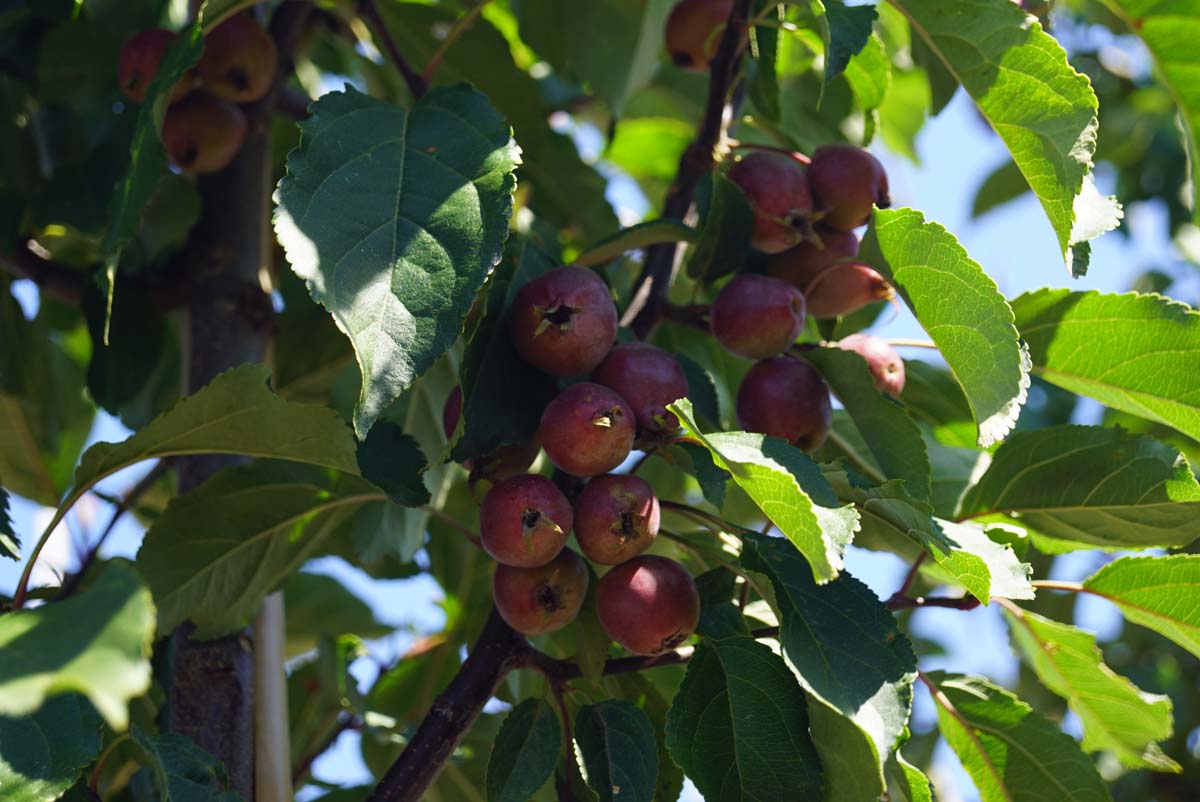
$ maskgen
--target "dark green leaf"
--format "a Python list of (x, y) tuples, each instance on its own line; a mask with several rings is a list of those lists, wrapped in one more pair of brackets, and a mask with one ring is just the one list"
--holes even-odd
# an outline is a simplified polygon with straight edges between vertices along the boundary
[(148, 758), (148, 767), (154, 779), (158, 802), (241, 802), (242, 796), (229, 790), (229, 781), (222, 763), (197, 745), (188, 736), (171, 733), (147, 734), (135, 728), (134, 740)]
[(699, 186), (697, 205), (702, 221), (698, 239), (687, 253), (687, 275), (707, 283), (738, 269), (749, 252), (754, 220), (753, 212), (745, 195), (738, 186), (719, 172), (711, 172), (706, 175)]
[(0, 798), (8, 802), (52, 802), (60, 797), (79, 777), (84, 767), (95, 758), (100, 748), (99, 720), (92, 708), (76, 696), (68, 694), (49, 699), (36, 711), (18, 718), (0, 717)]
[(1131, 557), (1119, 559), (1106, 565), (1084, 582), (1082, 588), (1085, 592), (1099, 596), (1115, 604), (1127, 620), (1149, 628), (1170, 639), (1200, 658), (1200, 606), (1193, 603), (1200, 593), (1200, 555), (1180, 554), (1161, 557)]
[(452, 451), (451, 458), (461, 461), (490, 453), (502, 445), (530, 440), (536, 432), (542, 408), (557, 394), (557, 382), (522, 359), (513, 348), (508, 332), (510, 311), (518, 291), (527, 282), (555, 268), (555, 263), (527, 237), (514, 237), (509, 243), (503, 260), (493, 273), (487, 285), (482, 318), (469, 337), (461, 368), (463, 397), (462, 432)]
[(1130, 434), (1118, 429), (1064, 425), (1015, 434), (997, 449), (987, 470), (962, 498), (959, 515), (977, 517), (995, 512), (1019, 514), (1022, 525), (1047, 536), (1080, 544), (1109, 548), (1184, 547), (1200, 536), (1200, 486), (1184, 458), (1173, 448), (1147, 436)]
[[(125, 403), (134, 399), (149, 382), (160, 359), (163, 346), (174, 344), (168, 335), (166, 320), (143, 290), (122, 284), (119, 301), (115, 301), (111, 323), (106, 321), (107, 305), (104, 293), (97, 286), (89, 284), (84, 293), (82, 304), (92, 342), (92, 357), (87, 369), (87, 389), (96, 404), (116, 415)], [(106, 322), (110, 325), (106, 344), (104, 335)]]
[(935, 672), (926, 675), (935, 694), (940, 731), (964, 765), (980, 793), (982, 802), (1031, 802), (1048, 799), (1058, 802), (1110, 802), (1110, 797), (1093, 764), (1071, 737), (1014, 695), (981, 678)]
[(88, 588), (71, 598), (30, 610), (23, 609), (0, 616), (0, 715), (24, 716), (38, 709), (46, 699), (68, 692), (84, 693), (113, 729), (124, 730), (128, 722), (127, 701), (144, 693), (150, 687), (151, 671), (149, 656), (154, 634), (154, 607), (149, 591), (130, 569), (111, 563)]
[(701, 641), (688, 665), (687, 673), (673, 701), (666, 722), (667, 746), (676, 763), (681, 766), (708, 802), (738, 802), (746, 800), (821, 799), (822, 769), (808, 732), (804, 694), (785, 662), (768, 647), (748, 638), (731, 638), (717, 641)]
[(542, 699), (526, 699), (514, 708), (506, 718), (496, 738), (488, 765), (486, 781), (487, 802), (524, 802), (541, 788), (552, 776), (563, 746), (563, 736), (558, 714)]
[(618, 257), (627, 252), (644, 249), (652, 245), (662, 243), (692, 242), (696, 237), (695, 230), (679, 222), (666, 219), (646, 221), (620, 230), (593, 245), (573, 260), (573, 264), (582, 267), (593, 267), (601, 265)]
[(1161, 296), (1128, 294), (1118, 295), (1045, 289), (1019, 296), (1013, 303), (1018, 328), (1029, 347), (1035, 373), (1050, 382), (1071, 391), (1097, 399), (1108, 406), (1173, 427), (1195, 439), (1200, 439), (1200, 312)]
[(1077, 276), (1087, 273), (1087, 241), (1116, 226), (1122, 213), (1114, 198), (1101, 197), (1090, 177), (1096, 140), (1098, 102), (1087, 77), (1073, 70), (1062, 47), (1015, 3), (951, 3), (944, 0), (897, 0), (896, 4), (910, 21), (914, 37), (920, 37), (957, 79), (1004, 142), (1014, 160), (1041, 203), (1054, 230), (1070, 274)]
[[(854, 94), (858, 107), (865, 112), (872, 112), (883, 103), (891, 82), (891, 64), (884, 44), (877, 36), (871, 35), (864, 48), (853, 57), (845, 67), (844, 74)], [(870, 141), (870, 133), (864, 139)]]
[(20, 541), (13, 527), (9, 512), (9, 494), (4, 488), (0, 486), (0, 556), (20, 561)]
[(1163, 752), (1157, 742), (1172, 736), (1172, 704), (1168, 697), (1146, 693), (1105, 665), (1094, 635), (1067, 624), (1063, 624), (1013, 606), (1005, 609), (1014, 641), (1043, 684), (1068, 702), (1071, 709), (1079, 717), (1083, 727), (1082, 749), (1088, 752), (1110, 750), (1125, 767), (1180, 772), (1180, 766)]
[(428, 503), (431, 497), (421, 478), (427, 466), (426, 459), (416, 441), (395, 424), (386, 421), (375, 426), (366, 438), (357, 447), (357, 463), (363, 477), (386, 492), (391, 501), (399, 505), (412, 507)]
[(378, 621), (370, 607), (337, 579), (327, 575), (298, 571), (290, 576), (283, 585), (288, 658), (315, 649), (321, 637), (351, 634), (364, 638), (383, 637), (393, 629)]
[(304, 465), (274, 461), (263, 461), (224, 469), (191, 492), (172, 500), (148, 531), (136, 561), (149, 583), (158, 608), (159, 633), (167, 634), (186, 619), (196, 624), (195, 636), (202, 639), (218, 637), (243, 625), (266, 595), (279, 587), (313, 552), (354, 507), (382, 497), (380, 491), (357, 477)]
[(688, 396), (696, 412), (707, 422), (718, 428), (721, 422), (719, 401), (714, 380), (711, 374), (685, 353), (675, 351), (673, 355), (683, 369), (688, 385), (689, 392)]
[(390, 557), (402, 564), (408, 563), (424, 543), (426, 531), (423, 522), (427, 513), (398, 505), (386, 500), (365, 503), (355, 512), (352, 523), (351, 537), (358, 558), (365, 566), (374, 566), (383, 563)]
[(853, 421), (886, 477), (903, 480), (910, 496), (928, 501), (931, 493), (931, 466), (920, 431), (903, 407), (877, 390), (865, 360), (857, 353), (831, 347), (805, 351), (804, 358), (818, 369)]
[(654, 802), (657, 772), (655, 732), (646, 714), (630, 701), (609, 700), (581, 708), (576, 718), (575, 735), (588, 775), (588, 783), (602, 802)]
[[(959, 87), (958, 79), (948, 69), (936, 52), (932, 50), (923, 37), (917, 36), (912, 38), (910, 45), (913, 61), (920, 66), (928, 81), (930, 93), (930, 114), (935, 117), (947, 106)], [(1017, 171), (1024, 190), (1028, 190), (1028, 185)]]
[(482, 94), (463, 86), (433, 89), (409, 111), (353, 91), (328, 94), (310, 107), (312, 116), (302, 124), (301, 148), (289, 155), (288, 172), (276, 191), (275, 229), (296, 274), (305, 279), (314, 298), (327, 308), (354, 345), (363, 380), (355, 416), (355, 431), (363, 438), (380, 414), (453, 344), (488, 272), (498, 263), (507, 234), (519, 154), (506, 124)]
[(1029, 186), (1016, 164), (1009, 160), (1005, 162), (988, 175), (976, 192), (972, 207), (972, 217), (978, 218), (991, 210), (1019, 197), (1029, 190)]
[(842, 0), (824, 0), (825, 11), (821, 25), (826, 44), (825, 77), (826, 84), (843, 72), (853, 56), (861, 51), (867, 44), (870, 38), (874, 21), (878, 15), (874, 7), (870, 5), (847, 6)]
[(707, 448), (693, 443), (683, 443), (677, 444), (688, 456), (691, 461), (695, 477), (706, 500), (719, 510), (723, 507), (727, 484), (732, 478), (730, 473), (716, 465), (712, 454)]
[[(1013, 428), (1029, 386), (1028, 354), (1021, 348), (1013, 322), (1013, 313), (993, 281), (943, 226), (925, 220), (920, 212), (910, 209), (878, 210), (863, 242), (862, 256), (892, 284), (934, 341), (967, 397), (977, 425), (979, 446), (986, 447), (1003, 438)], [(946, 304), (946, 298), (954, 298), (956, 303)]]
[(781, 115), (779, 96), (780, 91), (777, 72), (777, 64), (779, 57), (779, 24), (783, 19), (783, 6), (771, 0), (764, 0), (759, 5), (774, 5), (776, 13), (765, 18), (769, 24), (755, 26), (751, 33), (751, 54), (753, 58), (747, 65), (747, 93), (757, 112), (768, 120), (778, 121)]
[(975, 448), (977, 444), (976, 428), (970, 406), (952, 373), (920, 360), (905, 360), (906, 382), (900, 399), (915, 418), (929, 425), (935, 438), (948, 446)]

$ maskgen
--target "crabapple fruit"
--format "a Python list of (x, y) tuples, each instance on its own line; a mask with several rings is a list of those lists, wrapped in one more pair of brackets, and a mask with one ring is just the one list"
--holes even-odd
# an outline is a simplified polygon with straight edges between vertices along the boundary
[(839, 348), (857, 353), (866, 361), (876, 387), (882, 392), (895, 397), (900, 396), (905, 384), (905, 368), (903, 360), (892, 346), (884, 338), (864, 333), (857, 333), (844, 338), (836, 344)]
[(538, 440), (552, 462), (560, 469), (576, 476), (592, 476), (608, 472), (622, 463), (632, 450), (635, 432), (635, 418), (629, 404), (611, 389), (591, 382), (580, 382), (565, 389), (547, 405), (543, 412), (538, 429)]
[(716, 54), (720, 38), (729, 18), (733, 5), (732, 0), (684, 0), (675, 5), (668, 17), (665, 29), (666, 47), (674, 65), (692, 71), (703, 71), (708, 69), (711, 61)]
[(553, 560), (540, 566), (530, 567), (517, 567), (499, 564), (493, 575), (493, 596), (497, 610), (506, 623), (515, 630), (529, 636), (560, 630), (576, 617), (584, 601), (589, 583), (589, 572), (583, 559), (572, 550), (563, 548)]
[(561, 377), (579, 376), (590, 372), (602, 361), (612, 345), (617, 330), (617, 312), (610, 293), (603, 281), (592, 270), (568, 266), (551, 271), (525, 284), (517, 294), (512, 310), (510, 333), (514, 347), (525, 360), (549, 374)]
[(741, 188), (747, 197), (755, 217), (752, 244), (758, 250), (768, 254), (782, 252), (811, 237), (811, 223), (814, 207), (805, 167), (799, 160), (788, 155), (774, 152), (757, 151), (744, 156), (729, 169), (728, 177)]
[[(144, 102), (152, 79), (157, 73), (166, 52), (176, 39), (176, 34), (161, 28), (150, 28), (134, 34), (125, 40), (121, 48), (118, 61), (118, 81), (123, 94), (129, 99), (139, 103)], [(188, 71), (172, 90), (171, 102), (179, 101), (190, 90), (194, 81), (194, 72)]]
[(660, 522), (660, 505), (651, 487), (645, 480), (633, 475), (604, 475), (591, 478), (575, 502), (575, 533), (584, 555), (594, 562), (604, 564), (619, 564), (639, 554), (649, 546), (657, 534)]
[(666, 410), (667, 405), (688, 395), (689, 389), (685, 373), (676, 359), (664, 350), (645, 343), (629, 342), (614, 346), (592, 376), (593, 381), (614, 391), (624, 399), (633, 410), (640, 434), (644, 436), (673, 431), (678, 427), (678, 421), (674, 414)]
[(247, 121), (242, 111), (236, 106), (205, 91), (197, 90), (189, 93), (184, 99), (169, 107), (162, 126), (162, 141), (171, 162), (186, 173), (207, 173), (219, 171), (229, 165), (242, 147), (247, 133)]
[(803, 292), (814, 278), (836, 264), (854, 259), (857, 255), (859, 247), (858, 237), (852, 232), (842, 232), (818, 224), (813, 229), (819, 242), (803, 242), (793, 248), (770, 257), (767, 263), (767, 271), (769, 275), (788, 282)]
[(886, 173), (879, 161), (865, 149), (847, 145), (828, 145), (817, 149), (813, 154), (808, 173), (810, 186), (819, 208), (824, 214), (821, 221), (828, 226), (845, 232), (868, 223), (874, 206), (885, 209), (891, 204)]
[(671, 559), (654, 555), (642, 555), (616, 566), (601, 578), (597, 586), (596, 607), (601, 624), (610, 637), (631, 652), (641, 655), (655, 655), (676, 648), (694, 632), (699, 618), (700, 600), (694, 581), (683, 566)]
[(278, 54), (273, 38), (248, 14), (238, 14), (222, 23), (205, 36), (203, 53), (198, 64), (198, 72), (206, 87), (219, 96), (240, 103), (258, 100), (266, 94), (274, 80), (278, 67)]
[(563, 549), (573, 525), (573, 510), (568, 500), (551, 480), (543, 476), (527, 474), (502, 480), (491, 487), (485, 496), (480, 508), (480, 536), (483, 548), (498, 562), (517, 567), (532, 567), (548, 563)]
[(870, 266), (854, 262), (847, 262), (831, 266), (811, 280), (804, 290), (808, 312), (815, 318), (829, 318), (849, 314), (871, 303), (892, 298), (895, 292), (882, 276)]
[(788, 356), (778, 356), (758, 362), (747, 372), (738, 389), (736, 404), (738, 420), (745, 430), (782, 438), (807, 452), (819, 447), (826, 439), (832, 423), (832, 407), (829, 389), (818, 372), (806, 363)]
[(710, 327), (713, 335), (721, 345), (734, 354), (751, 359), (760, 359), (780, 354), (796, 341), (804, 326), (806, 305), (804, 296), (792, 285), (774, 277), (752, 274), (744, 274), (736, 277), (723, 288), (710, 308)]

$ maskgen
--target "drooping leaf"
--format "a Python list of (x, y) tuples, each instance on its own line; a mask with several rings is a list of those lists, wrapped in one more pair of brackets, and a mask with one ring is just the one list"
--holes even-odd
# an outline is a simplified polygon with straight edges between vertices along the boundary
[(186, 619), (196, 624), (195, 638), (210, 639), (242, 627), (265, 596), (276, 589), (307, 559), (336, 526), (354, 507), (383, 497), (379, 490), (357, 477), (293, 463), (262, 461), (222, 470), (191, 492), (172, 500), (148, 530), (137, 557), (138, 567), (149, 582), (158, 610), (159, 633), (167, 634)]
[(873, 24), (878, 15), (874, 7), (870, 5), (847, 6), (842, 0), (824, 0), (824, 13), (819, 21), (826, 46), (825, 73), (826, 84), (843, 72), (852, 58), (866, 47), (871, 36)]
[(1200, 33), (1200, 21), (1196, 16), (1196, 6), (1189, 0), (1106, 0), (1105, 5), (1116, 13), (1128, 24), (1131, 31), (1142, 39), (1155, 63), (1159, 78), (1170, 89), (1171, 95), (1177, 105), (1185, 136), (1191, 172), (1193, 219), (1200, 225), (1200, 205), (1197, 194), (1200, 190), (1200, 87), (1195, 80), (1196, 66), (1194, 44)]
[(1094, 635), (1079, 629), (1012, 606), (1006, 612), (1014, 641), (1043, 684), (1068, 702), (1070, 708), (1081, 720), (1083, 728), (1082, 748), (1088, 752), (1110, 750), (1126, 767), (1175, 772), (1181, 771), (1180, 766), (1164, 753), (1157, 742), (1169, 738), (1173, 732), (1171, 700), (1165, 696), (1145, 693), (1104, 663)]
[(890, 787), (896, 791), (898, 802), (935, 802), (931, 784), (929, 780), (922, 771), (908, 762), (898, 749), (889, 759), (886, 769)]
[(752, 58), (748, 63), (746, 80), (747, 94), (759, 114), (771, 121), (778, 121), (781, 115), (780, 104), (780, 92), (778, 72), (780, 28), (778, 24), (784, 20), (784, 5), (775, 3), (775, 14), (767, 16), (764, 25), (757, 25), (752, 28), (750, 38), (750, 54)]
[(425, 487), (422, 477), (427, 465), (426, 458), (414, 438), (404, 433), (400, 427), (390, 422), (384, 422), (372, 428), (367, 438), (360, 442), (357, 449), (357, 463), (363, 477), (387, 493), (388, 497), (394, 504), (412, 507), (427, 503), (430, 499), (429, 490)]
[(886, 477), (904, 481), (906, 489), (913, 497), (928, 501), (931, 493), (931, 466), (919, 428), (903, 407), (877, 390), (865, 360), (859, 354), (834, 347), (806, 351), (803, 356), (818, 369), (853, 421)]
[(709, 172), (702, 181), (698, 189), (697, 207), (702, 220), (698, 239), (687, 253), (687, 272), (690, 277), (709, 283), (737, 269), (749, 253), (754, 221), (753, 211), (743, 191), (732, 181), (719, 172)]
[(486, 288), (485, 304), (480, 322), (470, 335), (462, 361), (462, 432), (452, 451), (451, 458), (461, 461), (490, 453), (502, 445), (529, 440), (536, 434), (542, 408), (557, 394), (557, 384), (551, 377), (535, 368), (518, 355), (508, 334), (510, 312), (517, 293), (523, 285), (556, 267), (555, 262), (527, 237), (515, 237), (509, 241), (503, 260), (493, 273)]
[(107, 297), (104, 331), (108, 331), (107, 321), (112, 312), (116, 272), (122, 251), (138, 232), (144, 210), (152, 198), (167, 167), (167, 156), (160, 139), (160, 131), (172, 91), (185, 72), (196, 64), (203, 50), (202, 27), (198, 23), (193, 25), (168, 48), (148, 87), (145, 99), (139, 108), (129, 152), (129, 163), (124, 176), (118, 183), (110, 203), (109, 222), (104, 244), (104, 255)]
[(803, 691), (786, 665), (770, 648), (747, 637), (701, 642), (688, 665), (687, 672), (668, 713), (666, 725), (667, 746), (675, 762), (682, 767), (708, 802), (738, 802), (742, 800), (819, 799), (823, 783), (820, 764), (809, 734)]
[(172, 733), (147, 734), (135, 728), (134, 741), (144, 753), (160, 802), (241, 802), (242, 796), (229, 790), (229, 781), (223, 763), (198, 746), (188, 736)]
[(1029, 190), (1029, 186), (1019, 169), (1012, 161), (1007, 161), (990, 173), (977, 190), (972, 205), (972, 217), (979, 218), (989, 211), (1019, 197)]
[(33, 609), (22, 609), (0, 616), (0, 715), (24, 716), (38, 709), (46, 699), (71, 691), (85, 695), (113, 729), (124, 730), (128, 723), (127, 701), (142, 694), (150, 687), (151, 671), (149, 657), (154, 634), (155, 610), (150, 593), (133, 572), (117, 564), (110, 564), (89, 587), (68, 599)]
[(690, 403), (684, 399), (669, 407), (711, 453), (717, 466), (727, 471), (767, 517), (805, 555), (816, 581), (825, 582), (836, 577), (842, 566), (842, 554), (858, 526), (858, 515), (851, 507), (839, 507), (836, 497), (817, 467), (803, 452), (777, 438), (742, 432), (704, 434), (696, 427)]
[(544, 700), (530, 698), (517, 705), (507, 717), (496, 738), (488, 764), (486, 780), (486, 797), (488, 802), (524, 802), (541, 788), (552, 776), (562, 749), (563, 734), (558, 715)]
[(786, 658), (795, 669), (805, 690), (826, 709), (810, 708), (813, 728), (829, 735), (828, 740), (818, 735), (814, 739), (820, 753), (833, 799), (844, 800), (869, 798), (861, 792), (869, 787), (877, 797), (884, 791), (883, 764), (906, 727), (917, 663), (908, 640), (900, 633), (894, 617), (867, 587), (846, 573), (824, 585), (817, 585), (803, 557), (783, 540), (747, 534), (741, 561), (745, 568), (765, 574), (771, 580), (781, 617), (780, 641)]
[(954, 75), (1007, 146), (1012, 157), (1042, 205), (1055, 232), (1069, 272), (1075, 277), (1087, 272), (1088, 240), (1118, 225), (1121, 209), (1113, 198), (1101, 198), (1090, 178), (1098, 126), (1096, 97), (1088, 79), (1072, 68), (1063, 49), (1034, 19), (1014, 3), (982, 1), (961, 3), (944, 0), (895, 0), (912, 26), (914, 37), (920, 37)]
[(341, 582), (331, 576), (303, 571), (298, 571), (290, 576), (283, 585), (284, 595), (287, 657), (291, 657), (315, 648), (323, 636), (356, 635), (363, 638), (382, 637), (393, 630), (378, 620), (370, 607)]
[(657, 746), (653, 728), (646, 714), (631, 702), (614, 699), (582, 707), (577, 715), (574, 732), (588, 775), (588, 784), (596, 793), (601, 802), (653, 802), (656, 785), (657, 765), (656, 758)]
[(275, 230), (295, 273), (307, 281), (311, 293), (331, 314), (353, 343), (363, 380), (354, 416), (356, 433), (363, 438), (379, 415), (453, 344), (488, 272), (498, 263), (507, 233), (519, 155), (507, 125), (482, 94), (462, 86), (434, 89), (406, 110), (353, 91), (328, 94), (311, 106), (311, 117), (302, 124), (301, 146), (288, 157), (288, 172), (276, 192)]
[(690, 242), (696, 238), (696, 230), (679, 222), (667, 219), (659, 219), (644, 222), (622, 229), (594, 244), (573, 260), (574, 265), (582, 267), (596, 267), (612, 260), (627, 252), (644, 249), (654, 244), (667, 243)]
[(1108, 600), (1118, 607), (1127, 620), (1149, 628), (1170, 639), (1200, 658), (1200, 606), (1193, 603), (1200, 591), (1200, 555), (1180, 554), (1160, 557), (1130, 557), (1114, 560), (1083, 582), (1083, 590)]
[(853, 56), (845, 67), (844, 74), (854, 94), (858, 107), (865, 112), (872, 112), (882, 104), (890, 87), (892, 74), (891, 63), (885, 46), (878, 36), (872, 34), (863, 49)]
[(655, 801), (679, 800), (684, 780), (683, 772), (672, 759), (666, 744), (666, 719), (669, 713), (669, 704), (664, 692), (643, 673), (629, 673), (611, 676), (607, 679), (618, 687), (620, 696), (637, 705), (648, 716), (655, 737), (657, 766), (656, 792)]
[(1110, 548), (1183, 547), (1200, 537), (1200, 486), (1184, 458), (1175, 449), (1148, 436), (1130, 434), (1118, 429), (1064, 425), (1015, 434), (995, 452), (989, 468), (965, 494), (960, 505), (960, 516), (978, 516), (996, 512), (1020, 514), (1022, 524), (1043, 535), (1080, 544)]
[(1156, 295), (1115, 294), (1046, 289), (1019, 296), (1013, 303), (1018, 328), (1029, 347), (1035, 373), (1050, 382), (1071, 391), (1097, 399), (1108, 406), (1173, 427), (1195, 439), (1200, 439), (1200, 313), (1184, 305)]
[(862, 256), (892, 284), (939, 349), (966, 396), (977, 424), (979, 446), (986, 447), (1003, 438), (1014, 426), (1029, 387), (1029, 357), (1019, 343), (1012, 312), (994, 282), (942, 225), (926, 221), (920, 212), (910, 209), (877, 210), (862, 246)]
[(20, 560), (20, 541), (13, 527), (9, 512), (9, 495), (4, 488), (0, 486), (0, 555), (14, 560)]
[(1094, 766), (1073, 738), (1015, 696), (982, 678), (936, 672), (927, 675), (937, 702), (939, 728), (975, 783), (983, 802), (1032, 802), (1049, 799), (1064, 802), (1111, 802), (1111, 798)]
[(0, 716), (0, 797), (7, 802), (53, 802), (76, 782), (85, 766), (95, 759), (100, 748), (99, 720), (92, 708), (75, 695), (65, 694), (47, 700), (40, 708), (30, 714), (14, 717)]

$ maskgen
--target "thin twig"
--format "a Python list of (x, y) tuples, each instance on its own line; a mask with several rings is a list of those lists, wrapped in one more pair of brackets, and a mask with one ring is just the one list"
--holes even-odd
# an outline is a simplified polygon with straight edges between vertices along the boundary
[(961, 597), (914, 597), (902, 596), (897, 594), (887, 601), (885, 605), (889, 610), (914, 609), (924, 607), (936, 607), (966, 611), (975, 609), (980, 606), (981, 602), (973, 596), (968, 595)]
[(730, 139), (726, 142), (731, 149), (745, 149), (765, 151), (782, 154), (792, 158), (802, 164), (807, 165), (811, 163), (811, 158), (804, 154), (786, 147), (776, 146), (764, 144)]
[(454, 26), (427, 64), (421, 75), (426, 86), (432, 83), (433, 76), (448, 50), (465, 31), (480, 13), (490, 0), (480, 0), (471, 10), (457, 20)]
[(888, 344), (894, 347), (908, 347), (938, 350), (938, 346), (930, 340), (899, 338), (891, 338), (887, 340)]
[(828, 440), (843, 452), (852, 463), (870, 479), (881, 484), (886, 482), (887, 478), (878, 470), (865, 461), (837, 431), (831, 429), (828, 434)]
[(374, 0), (359, 0), (358, 9), (360, 16), (366, 20), (376, 38), (380, 42), (406, 83), (413, 96), (418, 99), (424, 95), (428, 88), (427, 81), (411, 66), (388, 29), (384, 20), (379, 12)]
[(429, 506), (422, 506), (419, 509), (431, 517), (436, 518), (464, 536), (476, 547), (481, 549), (483, 548), (480, 536), (470, 529), (459, 523), (450, 516), (441, 511)]
[(919, 572), (919, 570), (928, 555), (928, 552), (922, 552), (917, 556), (905, 577), (901, 586), (893, 596), (906, 596), (911, 588)]
[(60, 300), (72, 305), (78, 304), (87, 280), (83, 272), (55, 262), (41, 258), (29, 249), (29, 241), (25, 241), (12, 253), (0, 254), (0, 270), (18, 278), (31, 280), (40, 290)]
[(551, 683), (551, 689), (560, 713), (564, 737), (564, 750), (563, 759), (565, 780), (558, 788), (559, 802), (573, 802), (573, 798), (570, 785), (572, 777), (572, 764), (574, 757), (574, 741), (570, 717), (563, 691), (564, 683)]
[(1050, 580), (1036, 580), (1031, 583), (1034, 588), (1038, 589), (1057, 590), (1081, 593), (1088, 593), (1092, 592), (1080, 583), (1074, 582)]

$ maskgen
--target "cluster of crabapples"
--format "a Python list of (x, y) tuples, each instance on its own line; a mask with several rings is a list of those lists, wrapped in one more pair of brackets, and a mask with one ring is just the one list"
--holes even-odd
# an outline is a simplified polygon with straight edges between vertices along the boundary
[[(163, 144), (172, 163), (182, 171), (192, 173), (216, 172), (226, 167), (240, 151), (247, 135), (248, 121), (239, 104), (252, 103), (266, 95), (275, 78), (278, 67), (277, 49), (272, 39), (249, 13), (241, 13), (230, 18), (205, 35), (203, 53), (196, 67), (187, 71), (172, 89), (161, 132)], [(121, 90), (129, 100), (140, 103), (144, 101), (151, 83), (167, 51), (177, 38), (176, 34), (160, 28), (152, 28), (135, 33), (123, 43), (118, 62), (118, 78)]]
[[(585, 558), (606, 569), (595, 588), (596, 613), (608, 636), (634, 654), (655, 655), (676, 647), (695, 631), (701, 606), (697, 590), (686, 568), (669, 558), (644, 553), (659, 532), (660, 504), (650, 484), (636, 475), (615, 473), (635, 448), (650, 451), (681, 436), (680, 422), (667, 406), (690, 391), (685, 373), (673, 355), (646, 342), (617, 343), (618, 315), (610, 290), (595, 271), (565, 265), (522, 285), (511, 310), (508, 334), (519, 357), (566, 385), (543, 409), (535, 441), (503, 447), (464, 466), (475, 476), (493, 480), (480, 506), (480, 543), (497, 562), (492, 589), (499, 614), (515, 629), (529, 635), (555, 631), (573, 621), (585, 600), (591, 574), (584, 559), (566, 544), (572, 531)], [(886, 178), (877, 161), (862, 149), (837, 146), (817, 150), (808, 165), (789, 155), (755, 152), (732, 164), (728, 174), (746, 193), (756, 214), (753, 247), (770, 255), (768, 274), (741, 273), (724, 284), (707, 312), (710, 333), (729, 353), (755, 361), (740, 384), (736, 402), (738, 420), (744, 430), (775, 436), (808, 451), (822, 445), (833, 419), (830, 391), (818, 372), (792, 351), (809, 313), (823, 318), (845, 314), (891, 294), (880, 274), (855, 260), (859, 242), (852, 229), (865, 223), (874, 204), (886, 205)], [(896, 395), (903, 388), (903, 362), (885, 340), (857, 333), (837, 344), (864, 356), (880, 391)], [(448, 437), (457, 428), (463, 400), (458, 387), (446, 401), (443, 422)], [(526, 472), (543, 449), (560, 480)]]

